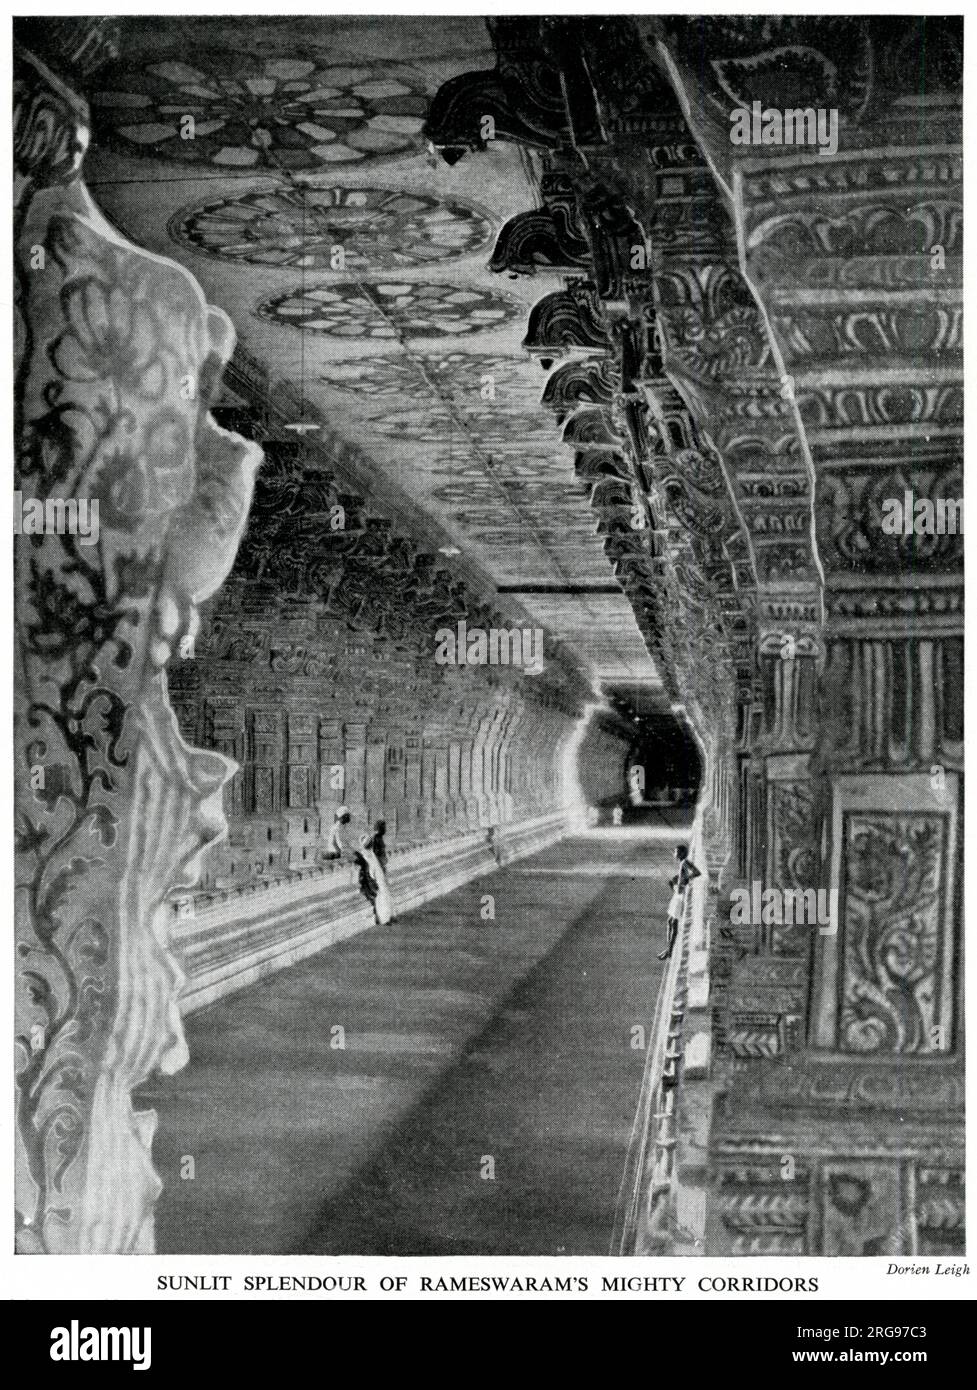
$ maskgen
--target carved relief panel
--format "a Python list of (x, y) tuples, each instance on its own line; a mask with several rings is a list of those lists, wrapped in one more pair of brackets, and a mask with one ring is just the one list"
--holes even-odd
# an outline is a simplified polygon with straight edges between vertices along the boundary
[(938, 786), (923, 774), (840, 776), (833, 782), (831, 883), (839, 888), (837, 933), (818, 938), (810, 1036), (815, 1046), (872, 1056), (900, 1053), (920, 1056), (949, 1054), (956, 1049), (958, 1004), (954, 986), (959, 912), (958, 833), (958, 776), (949, 772)]

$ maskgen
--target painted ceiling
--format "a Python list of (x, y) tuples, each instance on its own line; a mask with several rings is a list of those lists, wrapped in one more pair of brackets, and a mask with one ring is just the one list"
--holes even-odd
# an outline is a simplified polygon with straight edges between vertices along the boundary
[(570, 646), (598, 680), (656, 693), (660, 684), (624, 593), (617, 589), (591, 507), (550, 409), (539, 404), (547, 373), (521, 347), (531, 307), (541, 296), (564, 286), (551, 274), (508, 280), (487, 270), (494, 240), (506, 219), (539, 201), (537, 170), (524, 151), (499, 141), (482, 157), (449, 167), (427, 152), (420, 135), (428, 101), (447, 78), (495, 62), (483, 21), (472, 17), (123, 20), (122, 59), (99, 76), (87, 177), (93, 195), (109, 219), (137, 243), (187, 264), (212, 301), (231, 314), (242, 350), (267, 369), (272, 386), (290, 384), (303, 420), (319, 418), (360, 449), (371, 467), (366, 490), (430, 543), (461, 553), (446, 562), (514, 620), (538, 622)]

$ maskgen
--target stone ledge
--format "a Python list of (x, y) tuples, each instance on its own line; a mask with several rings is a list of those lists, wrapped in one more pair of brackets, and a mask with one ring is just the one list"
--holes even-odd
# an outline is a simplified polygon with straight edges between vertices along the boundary
[(689, 983), (688, 1005), (689, 1011), (696, 1010), (704, 1010), (708, 1007), (710, 992), (710, 985), (709, 974), (705, 973), (691, 975)]
[(689, 1080), (703, 1079), (708, 1077), (711, 1057), (711, 1038), (709, 1032), (701, 1031), (690, 1037), (685, 1047), (684, 1068), (684, 1077)]
[[(266, 884), (261, 890), (244, 892), (195, 910), (192, 916), (176, 920), (171, 930), (171, 946), (188, 979), (179, 1003), (184, 1016), (374, 925), (373, 913), (358, 891), (355, 866), (347, 865)], [(566, 817), (557, 813), (494, 828), (494, 853), (486, 832), (473, 833), (407, 851), (391, 863), (391, 889), (397, 914), (403, 914), (513, 861), (553, 844), (566, 834)]]

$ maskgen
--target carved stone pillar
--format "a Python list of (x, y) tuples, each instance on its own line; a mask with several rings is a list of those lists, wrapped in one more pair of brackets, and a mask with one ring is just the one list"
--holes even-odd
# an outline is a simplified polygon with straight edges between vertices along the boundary
[(471, 765), (472, 794), (476, 804), (476, 823), (481, 826), (488, 825), (488, 805), (486, 793), (485, 762), (485, 751), (494, 713), (490, 706), (480, 705), (477, 714), (477, 727), (473, 745)]
[(378, 726), (374, 720), (370, 725), (366, 749), (366, 800), (368, 816), (368, 833), (372, 831), (373, 823), (383, 815), (385, 791), (385, 771), (387, 744), (387, 730)]
[(346, 772), (346, 785), (345, 800), (351, 814), (352, 832), (356, 838), (366, 832), (367, 811), (366, 758), (366, 722), (346, 722), (344, 729), (344, 757)]
[(508, 720), (508, 701), (510, 697), (497, 686), (499, 701), (493, 712), (483, 753), (483, 783), (486, 806), (487, 824), (496, 825), (500, 823), (501, 815), (498, 791), (498, 757), (499, 747), (505, 726)]
[(478, 826), (478, 811), (477, 798), (474, 783), (474, 761), (481, 715), (481, 707), (476, 703), (469, 708), (467, 722), (464, 728), (460, 744), (459, 785), (459, 799), (460, 811), (466, 828), (471, 830)]
[(425, 835), (429, 827), (436, 821), (436, 781), (437, 749), (430, 733), (425, 730), (421, 750), (421, 786), (420, 813)]
[(452, 824), (459, 820), (461, 810), (460, 789), (460, 775), (461, 745), (453, 737), (447, 747), (447, 802), (448, 816)]
[[(761, 764), (764, 783), (765, 817), (765, 857), (761, 876), (765, 887), (781, 892), (818, 890), (822, 885), (818, 800), (811, 776), (811, 754), (818, 732), (817, 701), (819, 648), (815, 638), (788, 631), (766, 633), (760, 647), (763, 720), (754, 750)], [(807, 955), (810, 926), (784, 922), (763, 928), (762, 943), (776, 954)]]
[(312, 780), (312, 767), (315, 755), (316, 722), (314, 715), (301, 712), (290, 712), (287, 721), (288, 752), (287, 791), (287, 806), (292, 809), (306, 809), (311, 806), (313, 797)]
[(319, 802), (325, 825), (330, 825), (333, 811), (344, 802), (345, 790), (345, 774), (341, 720), (321, 718), (319, 725), (318, 757), (319, 761)]
[(222, 754), (233, 762), (241, 764), (224, 789), (224, 811), (232, 817), (240, 815), (247, 805), (249, 809), (253, 803), (254, 775), (253, 761), (249, 760), (249, 754), (244, 713), (241, 700), (229, 695), (212, 695), (203, 702), (203, 739), (212, 750)]
[(422, 824), (422, 734), (418, 731), (409, 731), (406, 736), (405, 745), (405, 798), (406, 802), (405, 821), (408, 827), (416, 829)]
[[(233, 345), (233, 330), (185, 270), (127, 244), (100, 215), (78, 175), (89, 123), (86, 106), (43, 63), (24, 53), (17, 56), (15, 146), (20, 193), (15, 246), (18, 298), (16, 487), (48, 508), (45, 531), (16, 537), (16, 668), (17, 1200), (20, 1249), (41, 1253), (147, 1253), (153, 1250), (153, 1204), (161, 1186), (150, 1157), (156, 1115), (132, 1109), (131, 1092), (155, 1070), (178, 1071), (188, 1056), (176, 1004), (181, 978), (167, 945), (166, 894), (196, 882), (200, 853), (225, 831), (220, 792), (234, 765), (220, 755), (186, 747), (167, 699), (164, 666), (196, 624), (196, 606), (221, 584), (231, 566), (246, 517), (260, 450), (215, 427), (206, 406)], [(85, 511), (93, 523), (98, 504), (97, 529), (73, 524)]]
[[(962, 556), (958, 505), (962, 492), (961, 133), (962, 33), (956, 18), (802, 17), (734, 21), (653, 20), (660, 52), (736, 218), (739, 267), (764, 310), (783, 393), (799, 426), (812, 481), (814, 533), (824, 592), (824, 666), (820, 681), (821, 731), (810, 757), (812, 806), (777, 804), (791, 777), (771, 779), (770, 826), (813, 820), (821, 831), (805, 837), (822, 857), (821, 879), (838, 898), (832, 929), (814, 935), (807, 1042), (782, 1089), (771, 1073), (727, 1099), (726, 1114), (746, 1129), (787, 1131), (786, 1111), (806, 1152), (822, 1155), (810, 1178), (809, 1247), (824, 1253), (913, 1253), (926, 1251), (940, 1184), (955, 1194), (945, 1205), (954, 1243), (963, 1217), (957, 1184), (962, 1138), (961, 1040)], [(819, 107), (829, 71), (837, 139), (833, 148), (741, 146), (730, 141), (730, 115), (736, 110)], [(738, 1134), (736, 1162), (749, 1150)]]
[(521, 751), (521, 735), (527, 716), (527, 704), (524, 698), (518, 697), (514, 703), (512, 716), (505, 733), (499, 756), (499, 794), (502, 820), (507, 823), (515, 818), (515, 801), (512, 790), (512, 784), (514, 775), (513, 766)]
[(499, 727), (498, 736), (493, 752), (493, 781), (499, 821), (503, 823), (507, 820), (507, 804), (505, 794), (505, 774), (507, 750), (514, 731), (514, 727), (518, 719), (518, 708), (516, 698), (513, 692), (508, 690), (504, 715)]
[(449, 801), (449, 749), (445, 735), (439, 732), (430, 751), (433, 774), (431, 785), (432, 798), (431, 807), (432, 818), (437, 825), (445, 826), (450, 812)]
[(282, 809), (285, 775), (281, 711), (274, 707), (264, 706), (252, 710), (250, 717), (250, 747), (251, 797), (248, 810), (271, 817)]
[(405, 750), (406, 736), (403, 729), (391, 728), (388, 732), (388, 737), (383, 786), (383, 798), (384, 814), (390, 828), (400, 826), (405, 808), (405, 779), (406, 769)]

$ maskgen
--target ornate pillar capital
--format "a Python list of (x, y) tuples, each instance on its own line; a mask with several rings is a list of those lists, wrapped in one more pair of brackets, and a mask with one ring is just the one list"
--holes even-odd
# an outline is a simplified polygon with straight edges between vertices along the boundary
[(202, 850), (224, 832), (220, 790), (235, 766), (220, 754), (190, 749), (180, 735), (166, 694), (165, 664), (196, 627), (196, 607), (223, 582), (243, 531), (260, 450), (216, 427), (206, 407), (233, 345), (233, 329), (184, 269), (129, 245), (101, 217), (78, 175), (85, 142), (85, 105), (38, 60), (23, 54), (18, 71), (17, 162), (23, 180), (15, 247), (22, 331), (16, 379), (16, 475), (23, 525), (16, 539), (16, 699), (18, 1206), (22, 1248), (56, 1253), (115, 1253), (152, 1250), (152, 1206), (160, 1185), (149, 1157), (156, 1116), (132, 1111), (130, 1094), (154, 1070), (175, 1071), (187, 1060), (176, 1003), (182, 977), (167, 947), (166, 894), (195, 882)]

